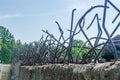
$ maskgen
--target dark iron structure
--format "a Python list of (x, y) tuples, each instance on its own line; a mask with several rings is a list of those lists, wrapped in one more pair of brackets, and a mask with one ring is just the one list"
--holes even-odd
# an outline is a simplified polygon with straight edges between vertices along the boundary
[[(117, 42), (114, 40), (112, 38), (116, 31), (119, 27), (120, 25), (120, 21), (117, 25), (111, 33), (111, 35), (108, 31), (106, 27), (106, 22), (107, 24), (106, 17), (107, 11), (110, 7), (109, 8), (108, 4), (118, 12), (118, 13), (115, 17), (112, 22), (113, 23), (117, 20), (120, 14), (120, 12), (119, 8), (115, 5), (109, 0), (105, 0), (105, 1), (104, 5), (101, 5), (93, 6), (84, 13), (84, 15), (80, 18), (75, 26), (73, 25), (74, 19), (74, 12), (77, 10), (75, 9), (72, 10), (71, 25), (70, 30), (68, 30), (70, 34), (68, 38), (65, 38), (64, 36), (64, 32), (61, 27), (59, 23), (56, 21), (55, 23), (57, 24), (60, 34), (59, 38), (58, 39), (54, 37), (54, 35), (50, 33), (46, 30), (41, 30), (48, 35), (44, 39), (43, 35), (40, 40), (41, 41), (30, 43), (32, 44), (28, 46), (30, 50), (27, 50), (29, 51), (22, 54), (16, 56), (20, 57), (19, 58), (21, 57), (23, 61), (23, 65), (35, 65), (37, 64), (42, 65), (52, 63), (68, 63), (66, 64), (73, 63), (80, 63), (84, 64), (85, 63), (90, 63), (86, 61), (90, 58), (90, 61), (94, 60), (94, 62), (98, 61), (99, 63), (99, 57), (106, 45), (109, 44), (111, 45), (114, 52), (114, 60), (115, 62), (118, 58), (116, 48), (114, 42)], [(97, 36), (92, 36), (94, 37), (89, 38), (85, 29), (85, 23), (86, 19), (85, 19), (87, 15), (93, 11), (95, 9), (99, 9), (102, 8), (103, 12), (103, 16), (101, 19), (98, 14), (99, 13), (96, 13), (91, 22), (86, 29), (89, 30), (96, 19), (97, 23), (97, 32), (98, 30)], [(79, 34), (84, 35), (87, 41), (81, 46), (79, 46), (79, 51), (77, 57), (74, 59), (72, 55), (72, 47), (76, 47), (77, 46), (72, 46), (72, 41), (73, 43), (74, 36), (78, 35)], [(79, 60), (79, 54), (84, 47), (85, 49), (85, 45), (88, 43), (90, 45), (89, 50), (84, 56), (82, 60)], [(103, 38), (102, 35), (104, 33), (105, 33), (107, 37), (108, 38)], [(95, 40), (94, 43), (90, 41), (94, 39)], [(105, 42), (101, 43), (101, 40), (105, 40)], [(102, 20), (102, 24), (101, 26), (100, 20)], [(66, 54), (61, 54), (65, 51)], [(29, 46), (34, 46), (34, 48), (33, 48)], [(120, 41), (118, 40), (116, 41), (118, 42)], [(55, 46), (55, 47), (53, 46), (54, 44)], [(97, 48), (100, 47), (102, 48)]]

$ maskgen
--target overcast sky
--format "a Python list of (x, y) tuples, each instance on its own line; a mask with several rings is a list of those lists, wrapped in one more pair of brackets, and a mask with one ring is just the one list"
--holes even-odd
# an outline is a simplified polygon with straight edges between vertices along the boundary
[[(55, 21), (58, 21), (66, 33), (65, 34), (67, 37), (69, 32), (66, 30), (70, 27), (71, 17), (71, 13), (72, 9), (76, 8), (78, 10), (75, 12), (74, 25), (75, 25), (77, 21), (85, 12), (87, 10), (92, 6), (97, 5), (97, 4), (102, 5), (104, 4), (104, 0), (0, 0), (0, 25), (1, 25), (9, 29), (9, 30), (14, 36), (16, 40), (20, 40), (23, 42), (28, 42), (35, 41), (39, 40), (42, 34), (46, 34), (41, 31), (43, 29), (48, 31), (56, 36), (60, 35), (59, 34), (58, 28), (56, 24), (55, 25)], [(110, 25), (111, 22), (119, 12), (115, 11), (113, 8), (109, 8), (111, 9), (108, 12), (108, 23), (107, 27), (110, 32), (115, 28)], [(88, 15), (86, 21), (87, 19), (88, 24), (97, 12), (101, 15), (99, 16), (102, 17), (103, 9), (99, 9), (94, 11)], [(120, 1), (118, 0), (111, 0), (120, 10)], [(92, 28), (89, 35), (96, 34), (97, 34), (97, 29), (98, 28)], [(119, 16), (117, 20), (113, 26), (116, 26), (120, 20)], [(77, 38), (82, 39), (84, 38), (80, 35), (81, 36), (77, 36)], [(119, 29), (116, 34), (120, 34)], [(94, 33), (95, 31), (96, 33)], [(104, 34), (103, 36), (105, 36)]]

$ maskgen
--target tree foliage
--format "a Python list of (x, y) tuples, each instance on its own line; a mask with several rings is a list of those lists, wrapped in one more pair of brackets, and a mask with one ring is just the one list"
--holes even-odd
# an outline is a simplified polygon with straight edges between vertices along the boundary
[[(87, 53), (88, 49), (89, 48), (85, 48), (85, 47), (81, 49), (83, 50), (79, 51), (81, 47), (81, 46), (85, 43), (81, 40), (74, 39), (72, 45), (73, 46), (72, 49), (72, 55), (73, 57), (77, 57), (79, 54), (79, 58), (82, 59), (84, 54)], [(87, 45), (86, 47), (88, 47)]]
[(3, 63), (10, 63), (12, 55), (13, 55), (15, 46), (15, 42), (14, 37), (9, 31), (9, 30), (2, 26), (0, 26), (0, 59), (2, 62)]

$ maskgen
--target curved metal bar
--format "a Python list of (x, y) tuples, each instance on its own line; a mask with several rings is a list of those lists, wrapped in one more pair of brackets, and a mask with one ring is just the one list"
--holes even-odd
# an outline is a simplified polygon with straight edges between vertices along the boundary
[(93, 23), (96, 18), (98, 19), (98, 14), (96, 14), (93, 19), (89, 26), (88, 25), (87, 30), (91, 27)]
[[(95, 6), (91, 8), (79, 19), (78, 23), (80, 30), (81, 32), (82, 30), (82, 32), (87, 40), (88, 40), (91, 47), (93, 47), (92, 43), (89, 41), (89, 39), (83, 29), (84, 26), (81, 26), (81, 24), (87, 14), (94, 9), (98, 7), (100, 7), (104, 8), (104, 6)], [(97, 54), (95, 51), (93, 52), (96, 54)], [(108, 6), (107, 8), (109, 8)], [(77, 29), (76, 27), (75, 29)]]
[(100, 26), (98, 14), (96, 14), (93, 19), (89, 26), (88, 25), (87, 30), (91, 27), (95, 19), (97, 19), (98, 31), (97, 37), (99, 38), (96, 38), (94, 45), (97, 45), (102, 34), (102, 30)]
[[(104, 8), (104, 6), (102, 5), (96, 5), (98, 6), (94, 6), (87, 10), (83, 16), (79, 19), (74, 29), (72, 37), (73, 36), (74, 36), (80, 33), (81, 29), (77, 32), (76, 31), (79, 24), (80, 22), (81, 24), (83, 20), (83, 25), (85, 23), (84, 19), (85, 21), (85, 17), (88, 13), (97, 8)], [(71, 38), (69, 36), (65, 41), (65, 42)], [(109, 8), (108, 6), (107, 8)]]
[[(84, 63), (89, 53), (90, 54), (92, 51), (93, 53), (93, 50), (97, 48), (99, 46), (106, 44), (104, 41), (103, 43), (101, 43), (97, 45), (90, 49), (83, 59), (82, 59), (81, 63)], [(113, 40), (114, 43), (120, 42), (120, 40)], [(95, 62), (96, 62), (96, 61), (95, 60)]]
[(73, 63), (72, 53), (71, 55), (72, 50), (72, 46), (73, 38), (75, 36), (71, 36), (74, 34), (72, 33), (73, 27), (73, 23), (74, 13), (76, 10), (77, 9), (73, 9), (72, 12), (71, 22), (70, 35), (69, 44), (67, 49), (66, 54), (68, 57), (68, 63), (72, 60)]
[(64, 40), (65, 40), (63, 35), (64, 33), (61, 27), (57, 21), (54, 22), (58, 25), (58, 27), (60, 32), (63, 39)]
[[(105, 25), (106, 21), (106, 16), (107, 8), (107, 4), (108, 0), (105, 0), (104, 7), (103, 19), (102, 24), (104, 30), (108, 38), (108, 40), (110, 40), (112, 46), (115, 53), (116, 60), (115, 58), (116, 61), (117, 59), (117, 52), (114, 44), (113, 43), (111, 38), (107, 30)], [(102, 47), (104, 48), (106, 45), (106, 44)], [(103, 50), (102, 48), (101, 52)]]
[(102, 35), (102, 30), (99, 22), (99, 18), (97, 14), (97, 18), (98, 30), (98, 36), (97, 34), (98, 39), (97, 37), (96, 40), (94, 44), (94, 46), (97, 45)]
[(89, 54), (95, 50), (96, 47), (97, 49), (97, 47), (102, 45), (106, 43), (101, 43), (97, 45), (96, 45), (88, 51), (88, 52), (84, 57), (81, 62), (83, 64), (85, 61), (88, 55)]
[[(78, 60), (79, 54), (81, 51), (85, 46), (88, 42), (87, 40), (80, 48), (78, 54), (77, 53), (76, 63)], [(90, 40), (98, 38), (99, 37), (93, 37), (88, 40)], [(104, 40), (108, 40), (105, 38), (101, 38), (100, 36), (100, 39)]]
[[(95, 63), (96, 61), (98, 58), (98, 57), (102, 51), (109, 41), (109, 39), (108, 39), (100, 51), (97, 55), (95, 59)], [(110, 36), (111, 37), (114, 35), (115, 31), (119, 28), (120, 24), (120, 21), (119, 23), (113, 31)]]
[(64, 44), (63, 44), (57, 40), (54, 36), (47, 31), (43, 30), (41, 30), (47, 34), (56, 41), (63, 47), (67, 49), (65, 45), (64, 47)]

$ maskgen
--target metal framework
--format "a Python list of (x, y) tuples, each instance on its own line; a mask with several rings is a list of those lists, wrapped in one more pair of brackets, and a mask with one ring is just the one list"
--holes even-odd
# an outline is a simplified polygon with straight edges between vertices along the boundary
[[(108, 31), (106, 27), (106, 22), (107, 24), (106, 17), (107, 11), (110, 7), (109, 8), (108, 4), (112, 6), (118, 13), (115, 17), (112, 22), (113, 23), (117, 20), (120, 14), (120, 12), (119, 8), (115, 5), (109, 0), (105, 0), (105, 1), (104, 5), (100, 5), (94, 6), (87, 10), (81, 18), (80, 18), (75, 26), (73, 25), (74, 19), (74, 12), (77, 10), (75, 9), (72, 10), (71, 25), (70, 30), (68, 30), (70, 34), (68, 38), (65, 38), (64, 36), (64, 32), (61, 27), (59, 23), (56, 21), (55, 23), (57, 24), (60, 34), (59, 38), (58, 39), (54, 37), (54, 35), (45, 30), (41, 30), (48, 35), (45, 38), (42, 36), (39, 42), (34, 42), (30, 44), (35, 46), (33, 50), (30, 46), (29, 49), (30, 49), (29, 51), (19, 55), (16, 56), (18, 56), (17, 58), (21, 56), (23, 61), (23, 65), (35, 65), (37, 64), (42, 65), (52, 63), (68, 63), (66, 64), (73, 63), (82, 63), (82, 64), (86, 63), (87, 60), (90, 55), (93, 56), (89, 58), (92, 60), (93, 59), (96, 64), (96, 60), (100, 61), (99, 60), (99, 56), (102, 52), (106, 45), (109, 43), (112, 47), (114, 51), (115, 62), (118, 59), (117, 54), (116, 48), (114, 43), (120, 41), (116, 41), (112, 40), (112, 38), (116, 31), (119, 27), (120, 25), (120, 21), (117, 25), (111, 33), (111, 35)], [(101, 18), (99, 17), (98, 13), (95, 14), (90, 24), (86, 29), (89, 30), (96, 19), (97, 23), (97, 27), (98, 31), (97, 36), (92, 36), (94, 37), (89, 38), (86, 31), (84, 29), (86, 19), (85, 19), (87, 15), (93, 11), (95, 9), (99, 9), (102, 8), (103, 10), (103, 17)], [(87, 41), (81, 46), (79, 46), (79, 51), (77, 56), (74, 61), (74, 59), (72, 55), (72, 47), (76, 47), (75, 46), (72, 46), (72, 44), (74, 37), (75, 36), (79, 34), (84, 35)], [(85, 45), (88, 43), (90, 46), (89, 51), (86, 53), (82, 60), (79, 61), (79, 54), (84, 47), (85, 49)], [(106, 34), (107, 38), (103, 38), (102, 36), (103, 32)], [(106, 41), (104, 43), (100, 43), (101, 38), (102, 39)], [(100, 18), (101, 20), (102, 18), (102, 23), (100, 26)], [(91, 42), (92, 39), (95, 39), (94, 43)], [(65, 50), (66, 54), (62, 54)], [(57, 47), (53, 47), (54, 44)], [(101, 46), (102, 47), (98, 49), (99, 46)], [(51, 56), (53, 57), (50, 57)]]

